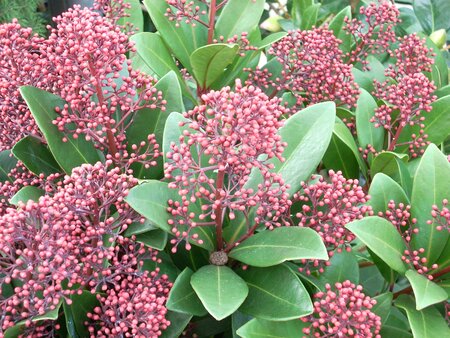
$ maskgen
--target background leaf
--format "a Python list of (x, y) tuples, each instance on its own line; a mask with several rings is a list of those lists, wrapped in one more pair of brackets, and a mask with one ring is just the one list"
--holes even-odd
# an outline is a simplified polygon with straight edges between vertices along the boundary
[(304, 329), (310, 325), (304, 322), (299, 319), (289, 321), (279, 322), (268, 321), (259, 319), (253, 319), (239, 329), (237, 332), (238, 335), (243, 338), (254, 338), (258, 337), (265, 338), (299, 338), (302, 334), (303, 327)]
[(16, 205), (17, 206), (19, 202), (25, 203), (30, 200), (37, 202), (41, 196), (45, 194), (44, 190), (41, 189), (34, 186), (26, 186), (22, 188), (10, 199), (10, 204)]

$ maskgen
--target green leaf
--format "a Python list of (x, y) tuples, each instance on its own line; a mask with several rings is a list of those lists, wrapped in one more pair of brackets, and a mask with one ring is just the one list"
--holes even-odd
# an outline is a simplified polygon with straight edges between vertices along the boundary
[(157, 230), (154, 230), (139, 234), (135, 235), (136, 237), (136, 242), (139, 242), (144, 244), (149, 247), (153, 248), (157, 250), (163, 250), (165, 247), (168, 239), (168, 235), (166, 231), (159, 229), (155, 229)]
[(392, 306), (393, 295), (391, 292), (387, 292), (379, 295), (373, 298), (377, 302), (373, 307), (371, 311), (380, 317), (382, 321), (382, 326), (385, 323), (390, 313)]
[(371, 166), (371, 174), (373, 178), (377, 173), (383, 173), (390, 177), (402, 186), (406, 193), (410, 195), (412, 187), (412, 180), (409, 172), (407, 168), (405, 163), (407, 162), (408, 158), (406, 154), (399, 154), (392, 152), (386, 151), (377, 155), (374, 159)]
[(416, 302), (416, 309), (421, 310), (431, 305), (445, 301), (448, 298), (447, 293), (445, 290), (424, 276), (420, 274), (413, 270), (408, 270), (405, 275), (411, 284), (415, 296)]
[(347, 34), (343, 28), (345, 24), (345, 18), (351, 19), (352, 17), (351, 10), (351, 6), (347, 6), (338, 13), (336, 15), (331, 21), (328, 27), (332, 30), (335, 36), (342, 41), (339, 47), (345, 53), (350, 51), (351, 43), (351, 35)]
[[(323, 156), (328, 147), (333, 131), (336, 110), (334, 102), (324, 102), (310, 106), (287, 119), (284, 125), (279, 132), (283, 140), (287, 145), (283, 153), (285, 160), (283, 163), (277, 159), (271, 159), (270, 163), (274, 164), (274, 169), (271, 171), (281, 175), (285, 183), (291, 185), (287, 191), (290, 195), (296, 192), (300, 189), (302, 181), (307, 181), (322, 159)], [(247, 188), (256, 187), (259, 182), (260, 174), (257, 170), (253, 170), (246, 185)]]
[(231, 45), (219, 43), (217, 44), (209, 45), (198, 48), (192, 54), (190, 58), (193, 70), (193, 74), (201, 88), (205, 89), (210, 87), (212, 83), (216, 80), (223, 74), (226, 67), (232, 63), (237, 54), (239, 47), (238, 45)]
[(172, 217), (167, 211), (169, 199), (174, 200), (178, 200), (178, 192), (174, 189), (170, 189), (167, 183), (154, 180), (150, 180), (145, 183), (139, 185), (131, 189), (126, 199), (126, 201), (131, 207), (160, 228), (170, 232), (170, 227), (167, 221)]
[(305, 288), (299, 278), (287, 267), (283, 265), (276, 265), (276, 266), (264, 268), (257, 268), (251, 267), (247, 270), (240, 273), (240, 275), (246, 282), (249, 288), (249, 295), (239, 309), (242, 312), (257, 318), (276, 321), (283, 321), (300, 318), (311, 313), (313, 308), (310, 298)]
[[(144, 0), (143, 2), (148, 11), (152, 21), (163, 39), (176, 57), (188, 71), (192, 74), (192, 68), (190, 62), (190, 56), (194, 50), (207, 44), (207, 28), (200, 24), (198, 24), (194, 27), (189, 24), (181, 24), (180, 27), (176, 27), (176, 22), (170, 20), (165, 15), (169, 6), (165, 0)], [(205, 16), (201, 16), (201, 19), (209, 20)], [(198, 6), (203, 6), (200, 2)]]
[(359, 284), (359, 270), (358, 261), (356, 257), (352, 252), (347, 252), (345, 249), (341, 252), (335, 252), (329, 261), (330, 265), (326, 267), (323, 273), (319, 275), (319, 280), (333, 285), (338, 282), (343, 282), (349, 280), (355, 284)]
[(145, 233), (159, 228), (154, 224), (147, 220), (146, 219), (144, 223), (136, 222), (129, 225), (124, 233), (124, 236), (129, 237), (133, 235)]
[(81, 338), (89, 336), (89, 332), (85, 322), (89, 320), (87, 317), (87, 313), (92, 312), (95, 307), (99, 304), (95, 294), (87, 291), (82, 291), (82, 295), (74, 294), (69, 297), (72, 301), (71, 305), (68, 305), (64, 300), (63, 306), (67, 329), (68, 333), (71, 338)]
[(186, 267), (177, 278), (170, 292), (166, 307), (172, 311), (185, 313), (197, 316), (203, 316), (207, 314), (207, 311), (202, 304), (200, 300), (197, 296), (195, 292), (190, 283), (191, 278), (194, 273), (192, 270)]
[(360, 220), (354, 221), (345, 226), (352, 232), (368, 247), (387, 264), (393, 269), (401, 273), (405, 273), (407, 269), (405, 264), (401, 258), (406, 247), (400, 235), (394, 225), (385, 219), (376, 216), (366, 217)]
[(251, 266), (262, 267), (267, 267), (279, 264), (285, 261), (291, 260), (308, 259), (315, 259), (328, 260), (328, 254), (321, 238), (315, 231), (309, 228), (295, 227), (280, 227), (271, 231), (267, 230), (254, 235), (241, 243), (230, 252), (229, 257), (240, 261)]
[[(169, 220), (172, 216), (167, 212), (168, 204), (167, 205), (168, 200), (179, 200), (180, 198), (176, 189), (170, 189), (167, 183), (154, 180), (150, 180), (131, 189), (125, 200), (135, 210), (148, 219), (148, 220), (167, 232), (171, 234), (171, 228), (168, 223)], [(197, 227), (190, 233), (199, 235), (198, 238), (203, 240), (203, 244), (200, 244), (196, 241), (191, 241), (192, 244), (197, 245), (210, 251), (214, 249), (215, 245), (214, 235), (210, 227), (205, 227)], [(200, 212), (200, 207), (196, 204), (191, 204), (191, 211), (198, 215)]]
[(162, 331), (160, 338), (176, 338), (180, 337), (182, 333), (185, 329), (191, 320), (192, 319), (192, 315), (181, 313), (176, 312), (168, 311), (166, 317), (171, 323), (168, 328)]
[(300, 25), (300, 29), (303, 30), (309, 30), (316, 25), (317, 20), (319, 12), (321, 5), (319, 4), (314, 4), (306, 8), (306, 9), (302, 15), (302, 17)]
[(125, 8), (125, 12), (128, 16), (120, 18), (117, 23), (119, 25), (124, 25), (127, 23), (131, 23), (133, 27), (139, 31), (143, 31), (144, 27), (144, 20), (140, 1), (138, 0), (127, 0), (123, 2), (130, 4), (130, 8)]
[(302, 330), (310, 325), (309, 323), (305, 323), (299, 319), (288, 321), (278, 322), (268, 321), (260, 319), (253, 319), (239, 329), (237, 332), (238, 336), (244, 338), (298, 338), (302, 336)]
[[(71, 135), (59, 131), (57, 126), (52, 123), (58, 115), (55, 111), (55, 107), (63, 107), (66, 102), (57, 96), (37, 88), (29, 86), (21, 86), (20, 91), (22, 96), (26, 102), (39, 128), (47, 141), (51, 152), (60, 166), (66, 173), (70, 174), (73, 168), (79, 166), (84, 163), (95, 163), (101, 160), (97, 151), (91, 142), (86, 141), (84, 137), (79, 137), (75, 140)], [(67, 138), (67, 142), (63, 142), (63, 138)]]
[(217, 38), (223, 36), (226, 40), (236, 35), (240, 36), (244, 32), (251, 32), (258, 24), (264, 9), (265, 0), (228, 0), (227, 4), (224, 7), (215, 25), (215, 37)]
[(56, 173), (62, 171), (58, 164), (49, 150), (41, 141), (34, 137), (30, 136), (26, 136), (16, 143), (12, 149), (12, 152), (16, 158), (23, 162), (24, 165), (32, 172), (37, 175), (42, 173), (47, 176), (53, 173)]
[(332, 139), (323, 159), (324, 164), (328, 169), (332, 169), (343, 172), (344, 177), (349, 178), (359, 178), (360, 174), (360, 169), (366, 176), (366, 167), (362, 159), (350, 130), (347, 127), (340, 119), (337, 118), (334, 126)]
[(136, 52), (133, 53), (131, 57), (133, 63), (133, 67), (147, 73), (151, 71), (150, 75), (156, 75), (159, 79), (171, 71), (174, 71), (179, 77), (179, 71), (169, 51), (160, 35), (156, 33), (142, 32), (134, 35), (129, 39), (135, 44)]
[(450, 22), (448, 19), (448, 13), (450, 13), (450, 2), (446, 0), (414, 0), (413, 5), (414, 11), (418, 20), (427, 34), (430, 34), (435, 31), (439, 29), (443, 29), (447, 30), (450, 29)]
[(16, 205), (17, 206), (20, 202), (25, 203), (30, 200), (37, 202), (40, 199), (38, 198), (42, 196), (46, 193), (43, 190), (34, 186), (26, 186), (22, 188), (10, 199), (10, 204)]
[(17, 163), (17, 159), (13, 156), (11, 150), (5, 150), (1, 152), (0, 153), (0, 182), (4, 182), (8, 181), (13, 182), (13, 179), (9, 176), (8, 175), (12, 169), (16, 167)]
[(249, 291), (245, 281), (234, 272), (229, 267), (208, 265), (201, 268), (192, 275), (191, 284), (196, 293), (204, 306), (213, 317), (217, 320), (223, 319), (235, 312), (244, 301), (247, 296)]
[(410, 204), (409, 200), (404, 191), (398, 183), (388, 176), (382, 173), (375, 174), (375, 176), (370, 186), (369, 193), (370, 196), (369, 205), (371, 205), (374, 212), (376, 214), (379, 212), (385, 212), (388, 208), (388, 203), (393, 199), (397, 204), (399, 203)]
[[(177, 111), (181, 112), (185, 110), (182, 99), (182, 95), (180, 86), (176, 76), (175, 72), (171, 71), (158, 81), (155, 88), (163, 92), (163, 99), (167, 101), (165, 110), (157, 109), (151, 109), (145, 108), (138, 111), (135, 115), (131, 124), (127, 130), (127, 141), (130, 147), (134, 144), (139, 145), (141, 141), (147, 141), (148, 135), (155, 134), (158, 144), (162, 144), (163, 140), (163, 135), (165, 124), (171, 112)], [(163, 161), (161, 157), (157, 161), (157, 166), (146, 169), (144, 165), (137, 163), (132, 165), (133, 173), (135, 177), (146, 179), (160, 179), (163, 175)], [(129, 149), (130, 153), (133, 150)]]
[(61, 306), (63, 302), (63, 300), (61, 299), (53, 310), (51, 310), (42, 315), (37, 316), (32, 318), (32, 322), (37, 322), (46, 320), (50, 320), (53, 321), (57, 319), (59, 315), (59, 311)]
[(401, 295), (395, 302), (396, 306), (405, 309), (414, 337), (423, 338), (450, 337), (450, 332), (445, 320), (433, 306), (420, 311), (416, 311), (416, 306), (411, 296)]
[(372, 96), (368, 92), (361, 88), (361, 92), (358, 100), (355, 114), (356, 116), (356, 124), (357, 136), (359, 144), (363, 149), (369, 144), (373, 146), (377, 151), (381, 151), (383, 147), (385, 133), (383, 128), (376, 128), (373, 122), (369, 122), (374, 115), (374, 110), (378, 107), (376, 102)]
[(416, 224), (419, 229), (419, 233), (414, 236), (412, 241), (414, 249), (421, 248), (425, 249), (424, 255), (427, 259), (427, 264), (433, 264), (439, 257), (443, 249), (449, 238), (449, 232), (437, 231), (435, 223), (431, 224), (427, 224), (427, 220), (432, 220), (431, 213), (432, 205), (441, 205), (443, 200), (450, 198), (450, 164), (447, 159), (434, 144), (430, 144), (424, 154), (417, 169), (414, 179), (411, 202), (411, 215), (418, 220)]

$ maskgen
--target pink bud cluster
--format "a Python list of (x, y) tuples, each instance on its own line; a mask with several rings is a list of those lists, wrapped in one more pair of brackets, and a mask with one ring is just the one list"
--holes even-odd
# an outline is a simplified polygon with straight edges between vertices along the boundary
[(355, 237), (352, 233), (345, 228), (345, 225), (355, 220), (363, 218), (367, 213), (371, 214), (371, 208), (365, 204), (369, 201), (369, 197), (358, 184), (358, 180), (350, 179), (347, 180), (340, 171), (336, 172), (329, 170), (329, 183), (322, 176), (315, 182), (315, 176), (311, 177), (314, 183), (310, 185), (302, 181), (302, 191), (293, 197), (303, 204), (302, 209), (296, 216), (299, 220), (299, 226), (312, 228), (319, 233), (327, 247), (333, 251), (337, 248), (348, 245)]
[(378, 216), (385, 218), (395, 226), (400, 234), (406, 247), (402, 259), (406, 263), (412, 265), (417, 272), (426, 275), (430, 280), (434, 278), (430, 273), (429, 275), (430, 270), (434, 270), (438, 267), (435, 263), (430, 267), (427, 266), (428, 261), (424, 256), (425, 248), (420, 248), (416, 250), (412, 248), (411, 241), (413, 236), (419, 232), (419, 229), (415, 227), (417, 220), (411, 217), (410, 211), (411, 207), (402, 203), (397, 204), (392, 199), (388, 204), (388, 209), (384, 213), (379, 211)]
[(311, 337), (380, 337), (381, 322), (381, 318), (371, 311), (377, 300), (372, 299), (364, 294), (362, 286), (354, 284), (348, 280), (341, 283), (336, 283), (333, 288), (327, 283), (325, 292), (319, 292), (314, 295), (314, 313), (300, 320), (312, 324), (308, 327), (303, 329), (303, 333)]
[(112, 337), (132, 337), (141, 338), (158, 337), (171, 324), (166, 318), (167, 310), (165, 306), (171, 285), (165, 274), (160, 278), (158, 269), (149, 274), (148, 272), (138, 275), (120, 276), (115, 279), (115, 287), (107, 289), (105, 296), (101, 295), (96, 295), (101, 305), (95, 308), (92, 313), (88, 313), (88, 318), (100, 328), (92, 324), (89, 328), (91, 338), (99, 337), (103, 338)]
[(394, 28), (396, 24), (400, 22), (399, 16), (400, 12), (395, 5), (389, 1), (381, 1), (378, 3), (372, 2), (366, 7), (360, 7), (360, 15), (364, 17), (364, 22), (356, 18), (352, 19), (345, 18), (346, 25), (344, 26), (344, 30), (353, 37), (353, 40), (356, 41), (356, 46), (351, 52), (347, 54), (348, 60), (351, 63), (361, 62), (364, 66), (368, 65), (366, 59), (369, 54), (381, 54), (387, 51), (391, 43), (395, 42), (396, 38)]
[(165, 109), (165, 102), (160, 91), (155, 88), (155, 79), (133, 70), (126, 54), (135, 50), (123, 28), (117, 24), (117, 19), (114, 15), (125, 14), (126, 4), (122, 1), (97, 1), (93, 8), (105, 10), (103, 14), (87, 8), (81, 9), (79, 5), (54, 19), (56, 27), (51, 30), (48, 40), (32, 36), (30, 30), (21, 28), (17, 23), (0, 26), (0, 38), (2, 42), (0, 49), (0, 105), (1, 123), (0, 150), (9, 149), (21, 138), (28, 134), (38, 134), (33, 118), (20, 96), (18, 88), (23, 85), (31, 85), (51, 92), (63, 98), (68, 104), (55, 108), (59, 116), (53, 122), (61, 130), (71, 133), (76, 138), (80, 136), (92, 141), (99, 148), (108, 152), (117, 164), (132, 159), (128, 152), (136, 153), (132, 160), (142, 162), (147, 166), (154, 165), (154, 159), (160, 155), (154, 134), (141, 141), (146, 145), (127, 144), (126, 132), (137, 112), (142, 109)]
[[(171, 21), (175, 21), (178, 28), (182, 21), (195, 27), (198, 22), (206, 26), (209, 26), (201, 20), (201, 16), (206, 15), (207, 11), (199, 6), (200, 3), (194, 1), (186, 0), (166, 0), (167, 4), (173, 7), (173, 9), (169, 7), (166, 11), (165, 16)], [(200, 1), (205, 5), (206, 1)]]
[[(128, 11), (131, 9), (131, 4), (124, 0), (95, 0), (93, 5), (93, 9), (99, 11), (104, 14), (107, 18), (116, 24), (118, 24), (118, 21), (123, 18), (129, 17)], [(128, 26), (122, 28), (133, 28)], [(127, 25), (131, 25), (128, 22)]]
[(40, 54), (41, 46), (44, 40), (36, 35), (33, 35), (31, 28), (22, 28), (15, 19), (12, 23), (0, 25), (0, 142), (0, 151), (11, 149), (15, 143), (28, 134), (38, 134), (38, 130), (35, 122), (26, 104), (21, 97), (19, 91), (19, 87), (25, 85), (29, 85), (45, 89), (49, 88), (48, 67), (47, 60), (43, 60)]
[(355, 106), (359, 92), (358, 87), (351, 72), (352, 66), (343, 62), (343, 54), (339, 47), (341, 41), (334, 36), (333, 32), (326, 27), (305, 31), (298, 30), (289, 32), (287, 36), (272, 45), (268, 53), (275, 56), (282, 67), (281, 76), (275, 78), (267, 69), (250, 71), (248, 82), (273, 91), (272, 97), (280, 91), (290, 91), (296, 97), (298, 107), (304, 103), (311, 104), (329, 100), (338, 102), (338, 104), (351, 107)]
[(432, 208), (431, 215), (434, 219), (427, 221), (427, 224), (435, 224), (438, 231), (446, 230), (450, 233), (450, 210), (448, 207), (448, 201), (449, 200), (445, 199), (442, 202), (442, 206), (440, 207), (436, 206), (438, 205), (433, 205)]
[[(54, 309), (64, 300), (70, 305), (71, 301), (69, 296), (84, 289), (94, 292), (99, 291), (110, 293), (112, 289), (123, 295), (130, 290), (121, 290), (121, 285), (130, 286), (135, 282), (124, 284), (119, 281), (141, 281), (134, 286), (142, 285), (147, 288), (146, 300), (154, 290), (153, 285), (156, 280), (156, 274), (151, 275), (152, 279), (148, 279), (146, 273), (140, 271), (142, 259), (156, 260), (155, 252), (136, 242), (134, 237), (130, 238), (123, 237), (123, 233), (131, 223), (140, 222), (142, 218), (130, 208), (124, 200), (130, 190), (137, 182), (133, 177), (121, 173), (119, 168), (108, 169), (113, 162), (107, 160), (106, 164), (98, 163), (94, 165), (87, 164), (74, 169), (71, 175), (56, 183), (52, 192), (40, 198), (38, 202), (30, 201), (26, 204), (21, 204), (18, 209), (9, 208), (0, 218), (0, 262), (2, 266), (2, 274), (0, 278), (0, 289), (14, 281), (13, 295), (9, 297), (0, 295), (0, 308), (4, 314), (0, 319), (0, 333), (23, 319), (29, 329), (34, 325), (31, 319)], [(138, 303), (127, 309), (129, 321), (133, 322), (144, 316)], [(162, 306), (154, 309), (161, 316), (166, 315)], [(170, 287), (163, 277), (161, 282), (166, 288)], [(109, 306), (106, 296), (104, 306)]]
[[(169, 222), (177, 239), (172, 240), (175, 247), (181, 240), (196, 239), (189, 234), (197, 227), (213, 225), (223, 221), (226, 211), (231, 221), (240, 214), (246, 217), (250, 223), (262, 224), (269, 228), (282, 225), (281, 217), (287, 209), (289, 203), (286, 188), (280, 176), (269, 171), (273, 166), (269, 160), (275, 158), (282, 160), (282, 154), (285, 145), (277, 132), (282, 125), (280, 118), (286, 111), (278, 98), (270, 99), (258, 88), (251, 86), (242, 86), (238, 80), (234, 91), (227, 87), (217, 91), (212, 91), (202, 96), (203, 104), (184, 114), (188, 121), (180, 124), (190, 127), (184, 130), (179, 144), (171, 144), (171, 150), (167, 155), (168, 160), (165, 166), (165, 177), (170, 180), (169, 187), (178, 190), (182, 201), (169, 201), (169, 211), (173, 217)], [(261, 182), (249, 188), (249, 177), (252, 170), (260, 170)], [(199, 212), (193, 212), (193, 206), (200, 202)], [(256, 208), (256, 213), (250, 217), (250, 208)]]
[[(146, 108), (153, 109), (160, 108), (164, 109), (165, 102), (162, 98), (162, 93), (154, 87), (155, 81), (150, 77), (135, 71), (131, 68), (131, 62), (126, 60), (126, 53), (135, 50), (128, 38), (127, 34), (123, 33), (119, 27), (101, 14), (88, 9), (76, 6), (53, 20), (58, 24), (52, 31), (46, 43), (46, 51), (48, 59), (55, 66), (51, 75), (58, 94), (68, 102), (62, 109), (58, 109), (59, 116), (54, 122), (60, 130), (67, 130), (72, 132), (75, 138), (82, 134), (87, 140), (93, 140), (100, 149), (107, 149), (112, 156), (126, 149), (126, 130), (135, 113), (139, 110)], [(119, 110), (118, 117), (114, 117)]]
[[(429, 142), (425, 139), (429, 136), (424, 133), (424, 119), (423, 112), (430, 112), (432, 108), (431, 103), (437, 98), (433, 93), (436, 89), (435, 84), (426, 77), (422, 72), (425, 71), (431, 71), (431, 66), (433, 62), (432, 55), (432, 51), (425, 46), (425, 41), (413, 34), (400, 39), (400, 43), (398, 49), (392, 54), (396, 59), (395, 65), (390, 67), (386, 70), (385, 75), (391, 78), (382, 83), (375, 81), (375, 90), (374, 94), (377, 98), (387, 102), (375, 110), (375, 115), (371, 120), (375, 125), (375, 127), (383, 127), (389, 132), (390, 142), (389, 150), (394, 150), (396, 146), (403, 145), (408, 145), (411, 154), (414, 158), (423, 153), (425, 147)], [(403, 143), (397, 142), (404, 127), (418, 125), (420, 128), (418, 134), (413, 134), (410, 141)]]

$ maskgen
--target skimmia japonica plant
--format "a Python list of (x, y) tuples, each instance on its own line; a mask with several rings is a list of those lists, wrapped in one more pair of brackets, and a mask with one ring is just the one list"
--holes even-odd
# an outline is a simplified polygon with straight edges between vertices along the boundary
[(450, 247), (450, 165), (449, 161), (450, 95), (446, 34), (450, 29), (447, 1), (434, 0), (432, 7), (416, 0), (411, 10), (386, 0), (353, 2), (347, 7), (345, 1), (181, 0), (95, 0), (90, 7), (75, 6), (54, 19), (46, 35), (38, 35), (15, 20), (0, 26), (0, 337), (425, 337), (449, 337)]

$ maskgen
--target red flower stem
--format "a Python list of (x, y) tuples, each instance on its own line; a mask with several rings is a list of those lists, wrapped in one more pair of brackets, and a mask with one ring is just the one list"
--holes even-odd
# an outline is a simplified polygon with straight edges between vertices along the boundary
[[(223, 211), (222, 212), (222, 207), (219, 202), (215, 211), (216, 236), (217, 238), (217, 250), (220, 251), (223, 249), (223, 231), (222, 227), (223, 219), (222, 215)], [(221, 199), (220, 193), (223, 188), (224, 182), (225, 171), (223, 170), (219, 170), (218, 172), (216, 184), (216, 201), (220, 201)]]
[(393, 151), (396, 145), (400, 135), (404, 127), (404, 126), (400, 124), (398, 128), (394, 137), (389, 145), (388, 150), (389, 151)]
[(256, 223), (253, 227), (248, 230), (248, 232), (236, 241), (233, 243), (228, 244), (224, 251), (227, 253), (233, 249), (236, 245), (241, 243), (245, 240), (252, 236), (257, 228), (259, 224), (260, 223)]
[(214, 36), (215, 23), (215, 19), (217, 11), (217, 7), (216, 2), (218, 0), (211, 0), (210, 7), (209, 18), (208, 37), (207, 44), (212, 44)]
[[(90, 71), (92, 75), (95, 79), (95, 87), (98, 99), (100, 106), (103, 106), (105, 103), (100, 80), (97, 78), (95, 70), (90, 60), (89, 59), (88, 63)], [(107, 127), (107, 131), (106, 132), (107, 134), (108, 146), (110, 154), (111, 154), (114, 158), (117, 153), (118, 152), (113, 133), (112, 134), (111, 127), (110, 123)]]

